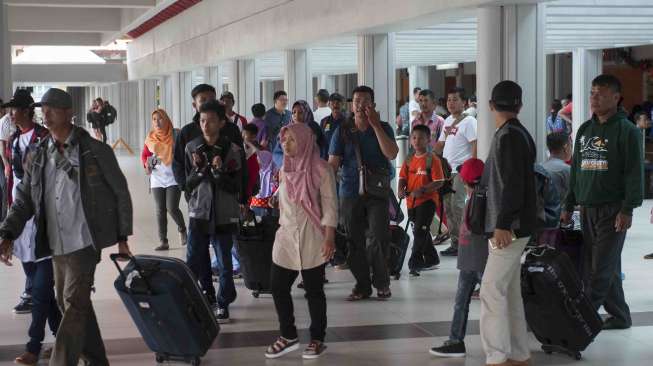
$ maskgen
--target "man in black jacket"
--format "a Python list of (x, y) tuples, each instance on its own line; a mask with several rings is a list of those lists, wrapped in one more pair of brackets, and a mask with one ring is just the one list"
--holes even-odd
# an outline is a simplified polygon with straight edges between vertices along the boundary
[(520, 284), (520, 258), (535, 227), (536, 196), (533, 166), (536, 154), (534, 141), (526, 129), (517, 118), (522, 105), (522, 91), (519, 85), (511, 81), (502, 81), (493, 88), (490, 104), (495, 119), (496, 129), (481, 182), (487, 189), (487, 203), (485, 219), (485, 231), (490, 238), (490, 251), (481, 286), (481, 338), (488, 365), (509, 365), (519, 366), (528, 364), (530, 357), (526, 324)]
[[(175, 180), (185, 193), (185, 197), (188, 202), (190, 192), (185, 189), (186, 183), (185, 150), (187, 143), (198, 137), (202, 136), (202, 132), (199, 123), (199, 109), (201, 105), (209, 101), (216, 100), (216, 91), (213, 86), (206, 84), (201, 84), (192, 89), (191, 94), (193, 101), (193, 107), (196, 111), (192, 121), (182, 128), (175, 142), (174, 153), (172, 167)], [(243, 140), (239, 129), (237, 125), (232, 123), (226, 123), (219, 133), (227, 138), (231, 141), (243, 149)], [(242, 175), (244, 176), (243, 180), (246, 187), (247, 177), (246, 170), (244, 170)], [(246, 199), (242, 193), (241, 198), (241, 203), (245, 203)], [(243, 162), (245, 157), (243, 152)]]

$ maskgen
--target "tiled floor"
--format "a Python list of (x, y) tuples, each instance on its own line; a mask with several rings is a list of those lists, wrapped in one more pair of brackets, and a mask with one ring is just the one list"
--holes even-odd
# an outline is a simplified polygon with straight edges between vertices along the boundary
[[(444, 258), (441, 268), (416, 278), (403, 277), (392, 283), (393, 299), (385, 302), (348, 303), (343, 300), (353, 285), (351, 273), (328, 270), (329, 283), (326, 288), (330, 331), (328, 354), (321, 360), (309, 362), (316, 365), (483, 365), (483, 358), (476, 322), (471, 322), (467, 343), (469, 356), (464, 360), (442, 360), (428, 356), (428, 347), (443, 340), (451, 317), (457, 276), (454, 258)], [(653, 202), (647, 201), (644, 207), (636, 210), (633, 229), (629, 233), (623, 256), (623, 265), (626, 276), (624, 287), (638, 326), (625, 331), (603, 332), (584, 354), (584, 361), (576, 362), (563, 356), (542, 354), (536, 340), (531, 338), (535, 365), (589, 365), (650, 364), (653, 359), (653, 296), (649, 289), (652, 261), (644, 261), (641, 255), (653, 251), (653, 233), (648, 214)], [(237, 280), (238, 298), (231, 309), (232, 323), (224, 326), (215, 347), (204, 357), (203, 364), (228, 365), (289, 365), (302, 364), (299, 352), (279, 360), (271, 361), (263, 359), (264, 343), (272, 340), (277, 324), (271, 297), (253, 298), (241, 282)], [(153, 355), (145, 349), (137, 331), (113, 289), (116, 270), (110, 263), (107, 250), (97, 272), (97, 290), (94, 301), (101, 328), (113, 365), (154, 365)], [(22, 289), (24, 277), (19, 263), (10, 268), (0, 267), (0, 345), (0, 365), (9, 365), (26, 340), (26, 331), (30, 315), (15, 315), (10, 312)], [(153, 201), (147, 190), (146, 181), (140, 170), (137, 158), (121, 156), (120, 161), (129, 181), (134, 204), (135, 234), (129, 241), (135, 253), (154, 254), (153, 248), (157, 245)], [(298, 327), (308, 327), (308, 314), (302, 291), (294, 291)], [(170, 240), (174, 248), (167, 254), (183, 258), (186, 251), (179, 247), (175, 227), (169, 224)], [(469, 319), (477, 320), (479, 316), (479, 303), (473, 301)], [(239, 345), (254, 345), (242, 349)]]

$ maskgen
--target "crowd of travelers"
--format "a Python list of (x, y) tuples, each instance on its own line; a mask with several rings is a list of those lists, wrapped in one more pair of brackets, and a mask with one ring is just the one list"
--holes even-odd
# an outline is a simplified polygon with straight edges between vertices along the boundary
[[(299, 348), (291, 289), (300, 274), (310, 314), (310, 341), (301, 356), (311, 360), (326, 352), (327, 302), (324, 289), (327, 264), (350, 269), (355, 283), (345, 301), (386, 300), (392, 299), (390, 257), (397, 255), (389, 225), (395, 200), (405, 201), (414, 239), (407, 266), (412, 277), (438, 268), (441, 256), (457, 256), (458, 280), (449, 339), (429, 350), (435, 357), (463, 357), (470, 300), (480, 298), (480, 332), (487, 365), (520, 366), (531, 362), (520, 276), (522, 254), (552, 231), (579, 219), (584, 241), (578, 270), (595, 311), (602, 307), (609, 314), (602, 329), (627, 329), (633, 324), (622, 286), (621, 253), (634, 210), (642, 204), (644, 175), (641, 129), (650, 128), (650, 114), (637, 114), (637, 126), (629, 121), (621, 105), (622, 85), (613, 75), (601, 75), (592, 81), (590, 103), (593, 115), (574, 132), (571, 126), (571, 96), (554, 103), (546, 119), (548, 160), (538, 165), (536, 144), (519, 117), (524, 101), (521, 87), (513, 81), (502, 81), (492, 89), (487, 127), (495, 130), (485, 161), (478, 157), (476, 99), (458, 86), (439, 99), (430, 89), (414, 89), (414, 99), (400, 107), (395, 128), (380, 118), (373, 88), (361, 85), (352, 90), (350, 104), (342, 94), (319, 90), (315, 98), (315, 111), (305, 99), (289, 103), (287, 92), (276, 91), (271, 109), (259, 103), (251, 106), (252, 121), (235, 111), (235, 96), (228, 91), (218, 95), (213, 85), (199, 84), (191, 90), (194, 119), (178, 130), (163, 108), (151, 112), (151, 128), (144, 142), (141, 160), (155, 202), (159, 244), (155, 251), (170, 250), (166, 217), (171, 216), (179, 233), (179, 244), (186, 247), (186, 262), (221, 325), (239, 316), (230, 309), (238, 294), (233, 271), (243, 254), (236, 245), (244, 221), (272, 218), (278, 224), (271, 253), (270, 288), (279, 322), (279, 335), (264, 352), (266, 358), (278, 358)], [(41, 358), (50, 358), (50, 365), (75, 365), (81, 359), (92, 365), (109, 365), (91, 299), (95, 271), (102, 250), (117, 245), (119, 254), (132, 256), (126, 239), (133, 234), (132, 204), (126, 180), (111, 148), (106, 143), (106, 126), (115, 120), (116, 109), (98, 98), (87, 115), (97, 138), (73, 124), (72, 97), (65, 91), (52, 88), (36, 104), (27, 90), (20, 90), (1, 108), (9, 110), (0, 127), (1, 156), (4, 164), (3, 199), (7, 206), (0, 228), (0, 261), (12, 266), (12, 256), (21, 262), (27, 279), (16, 313), (32, 313), (28, 345), (15, 362), (33, 366)], [(399, 154), (395, 133), (409, 135), (410, 152), (397, 173), (391, 163)], [(53, 348), (43, 348), (46, 323), (56, 338)], [(34, 108), (42, 108), (44, 125), (35, 123)], [(187, 221), (179, 207), (182, 193), (188, 205)], [(395, 175), (399, 184), (395, 194), (391, 184)], [(435, 244), (450, 244), (438, 254)], [(213, 280), (214, 270), (218, 277), (217, 292)]]

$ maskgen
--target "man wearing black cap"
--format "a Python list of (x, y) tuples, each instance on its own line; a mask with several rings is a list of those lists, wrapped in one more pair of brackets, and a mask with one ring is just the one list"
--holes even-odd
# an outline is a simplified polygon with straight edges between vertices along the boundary
[(45, 139), (29, 152), (21, 183), (17, 187), (13, 203), (4, 222), (0, 226), (0, 262), (11, 264), (13, 241), (19, 236), (28, 220), (33, 218), (35, 225), (35, 255), (38, 260), (51, 255), (53, 259), (56, 297), (63, 316), (57, 335), (49, 365), (66, 366), (77, 364), (81, 355), (92, 365), (109, 365), (90, 297), (94, 278), (95, 268), (101, 257), (101, 250), (118, 243), (120, 253), (128, 254), (127, 237), (132, 234), (132, 206), (126, 179), (121, 171), (112, 149), (107, 145), (94, 139), (83, 129), (72, 124), (73, 113), (71, 96), (63, 90), (53, 88), (47, 91), (34, 107), (42, 107), (44, 122), (50, 131), (50, 137)]
[[(19, 364), (31, 365), (38, 361), (41, 352), (42, 344), (45, 334), (45, 326), (48, 321), (52, 332), (56, 334), (61, 319), (61, 315), (57, 307), (54, 291), (54, 276), (51, 256), (37, 259), (35, 255), (35, 230), (34, 221), (30, 219), (20, 235), (14, 242), (13, 253), (22, 263), (26, 276), (26, 293), (30, 294), (29, 300), (23, 298), (20, 304), (14, 308), (14, 312), (19, 313), (25, 308), (31, 308), (32, 321), (28, 333), (30, 340), (27, 344), (25, 352), (16, 358), (15, 362)], [(10, 178), (7, 190), (12, 192), (8, 199), (11, 203), (11, 197), (16, 194), (17, 186), (23, 177), (27, 154), (49, 135), (49, 131), (45, 127), (34, 123), (34, 109), (31, 105), (34, 101), (28, 91), (18, 89), (11, 101), (2, 106), (9, 110), (9, 114), (12, 121), (18, 128), (9, 139), (6, 154), (11, 157), (10, 162)]]
[(221, 104), (225, 107), (226, 114), (228, 121), (234, 124), (238, 127), (241, 132), (243, 128), (247, 123), (246, 117), (240, 115), (233, 110), (235, 103), (235, 99), (233, 93), (226, 91), (221, 94), (220, 99)]
[(487, 202), (485, 220), (485, 231), (489, 237), (490, 251), (481, 286), (481, 315), (480, 322), (482, 343), (486, 354), (486, 365), (518, 366), (528, 365), (530, 357), (527, 330), (520, 284), (520, 259), (527, 243), (535, 228), (536, 194), (533, 167), (536, 155), (535, 143), (529, 133), (517, 118), (522, 105), (522, 91), (520, 86), (512, 81), (502, 81), (493, 88), (490, 106), (494, 116), (496, 131), (492, 141), (481, 182), (487, 188)]

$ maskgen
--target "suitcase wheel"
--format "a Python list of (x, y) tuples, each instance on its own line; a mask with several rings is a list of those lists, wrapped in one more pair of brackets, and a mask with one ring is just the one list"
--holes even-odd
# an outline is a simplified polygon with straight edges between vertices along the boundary
[(394, 275), (394, 279), (397, 280), (399, 280), (401, 276), (401, 275), (402, 274), (398, 273)]
[(157, 354), (156, 353), (155, 358), (157, 363), (159, 364), (164, 363), (168, 359), (165, 355)]
[(190, 364), (193, 366), (199, 366), (201, 361), (202, 360), (198, 357), (195, 357), (191, 359)]
[(582, 358), (582, 356), (580, 352), (576, 352), (573, 357), (574, 357), (575, 360), (581, 360)]
[(260, 293), (258, 292), (260, 291), (254, 291), (253, 290), (252, 295), (255, 298), (259, 298)]

